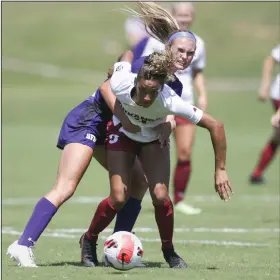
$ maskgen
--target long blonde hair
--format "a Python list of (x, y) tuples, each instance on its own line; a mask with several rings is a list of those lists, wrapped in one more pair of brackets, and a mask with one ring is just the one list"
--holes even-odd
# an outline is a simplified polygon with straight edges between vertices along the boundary
[(130, 8), (123, 9), (129, 12), (134, 16), (137, 17), (143, 21), (146, 30), (151, 36), (165, 44), (167, 43), (170, 36), (174, 33), (180, 31), (179, 26), (177, 22), (170, 13), (163, 8), (156, 4), (152, 2), (136, 2), (140, 12), (138, 12)]

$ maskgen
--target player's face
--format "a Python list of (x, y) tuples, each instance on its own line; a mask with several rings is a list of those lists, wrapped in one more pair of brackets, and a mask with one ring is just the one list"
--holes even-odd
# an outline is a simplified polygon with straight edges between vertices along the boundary
[(176, 20), (178, 23), (181, 30), (188, 30), (192, 23), (193, 23), (194, 17), (194, 13), (192, 8), (184, 5), (180, 5), (173, 10), (173, 15)]
[(177, 38), (172, 41), (171, 50), (173, 55), (174, 61), (174, 71), (186, 69), (191, 63), (193, 59), (195, 53), (196, 45), (195, 41), (189, 38)]
[(160, 81), (150, 80), (140, 79), (137, 84), (136, 86), (137, 92), (137, 104), (144, 107), (148, 107), (152, 105), (157, 96), (161, 86), (159, 82)]

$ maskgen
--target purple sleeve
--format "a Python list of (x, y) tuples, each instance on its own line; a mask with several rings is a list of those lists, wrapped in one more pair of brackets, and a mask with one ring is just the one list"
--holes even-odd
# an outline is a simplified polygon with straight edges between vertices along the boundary
[(149, 39), (149, 37), (147, 36), (145, 37), (137, 43), (135, 47), (134, 47), (132, 51), (133, 51), (134, 59), (137, 60), (141, 57), (143, 53), (147, 43)]
[(144, 63), (144, 61), (146, 57), (140, 57), (139, 59), (135, 60), (133, 60), (131, 70), (132, 73), (137, 73)]

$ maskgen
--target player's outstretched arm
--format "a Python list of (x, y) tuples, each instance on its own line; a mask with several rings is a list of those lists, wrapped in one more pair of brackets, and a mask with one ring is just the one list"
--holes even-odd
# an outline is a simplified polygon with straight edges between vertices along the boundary
[(230, 193), (232, 193), (231, 185), (226, 171), (226, 156), (227, 148), (225, 132), (223, 123), (221, 121), (217, 120), (208, 114), (204, 113), (200, 120), (197, 124), (198, 126), (206, 128), (210, 133), (215, 156), (215, 186), (216, 190), (222, 199), (226, 201), (230, 198)]
[(204, 113), (198, 108), (192, 105), (185, 104), (180, 97), (175, 94), (171, 95), (172, 101), (167, 109), (169, 110), (169, 113), (185, 118), (190, 121), (199, 126), (206, 128), (210, 133), (213, 147), (215, 155), (215, 188), (219, 195), (221, 199), (226, 200), (230, 199), (231, 187), (227, 174), (225, 167), (226, 163), (226, 152), (227, 148), (226, 143), (226, 138), (223, 123), (217, 120), (208, 114)]

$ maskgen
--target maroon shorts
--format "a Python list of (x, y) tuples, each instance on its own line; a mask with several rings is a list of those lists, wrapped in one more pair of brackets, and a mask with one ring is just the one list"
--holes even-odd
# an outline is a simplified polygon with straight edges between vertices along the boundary
[(120, 127), (120, 125), (114, 126), (113, 122), (111, 121), (110, 121), (107, 126), (107, 135), (105, 140), (105, 144), (107, 149), (113, 151), (121, 151), (136, 154), (134, 155), (139, 155), (142, 147), (148, 144), (156, 144), (160, 145), (159, 141), (158, 140), (146, 143), (138, 142), (127, 137), (123, 132), (119, 131)]
[(273, 106), (276, 112), (278, 109), (279, 107), (280, 109), (280, 100), (278, 100), (272, 99)]
[(194, 125), (192, 122), (184, 118), (177, 116), (175, 116), (176, 125)]

